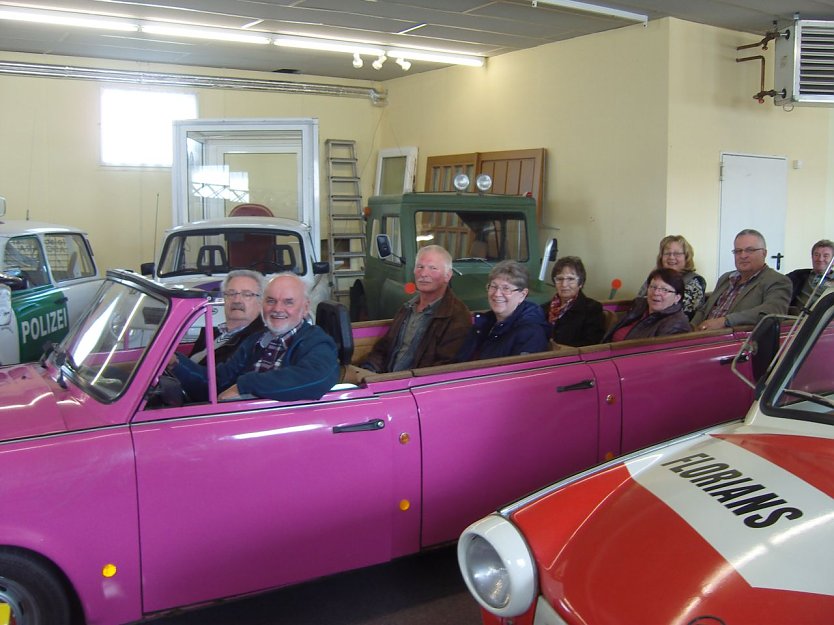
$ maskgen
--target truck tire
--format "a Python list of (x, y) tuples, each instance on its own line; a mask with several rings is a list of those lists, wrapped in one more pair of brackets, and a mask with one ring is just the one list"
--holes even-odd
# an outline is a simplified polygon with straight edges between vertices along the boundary
[(62, 582), (49, 566), (38, 558), (18, 549), (1, 549), (0, 554), (0, 603), (8, 604), (11, 612), (11, 622), (17, 625), (71, 625), (71, 610), (68, 596)]

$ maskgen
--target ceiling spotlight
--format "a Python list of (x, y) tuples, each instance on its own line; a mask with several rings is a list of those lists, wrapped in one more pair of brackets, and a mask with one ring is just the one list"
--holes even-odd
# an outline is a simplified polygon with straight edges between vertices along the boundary
[(387, 58), (385, 54), (381, 54), (372, 64), (372, 67), (377, 70), (380, 70), (382, 67)]
[(402, 58), (398, 58), (397, 57), (396, 62), (403, 70), (404, 71), (408, 71), (410, 68), (412, 64), (408, 61)]
[(362, 59), (359, 53), (354, 53), (353, 58), (353, 67), (358, 69), (363, 67), (364, 64)]

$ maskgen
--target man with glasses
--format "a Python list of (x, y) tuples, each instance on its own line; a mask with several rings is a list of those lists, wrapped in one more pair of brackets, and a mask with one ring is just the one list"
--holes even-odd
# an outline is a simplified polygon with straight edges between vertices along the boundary
[[(308, 322), (310, 300), (303, 280), (293, 273), (281, 273), (272, 278), (264, 289), (261, 315), (266, 330), (251, 335), (241, 342), (229, 359), (216, 365), (218, 399), (232, 399), (245, 395), (285, 401), (319, 399), (339, 381), (340, 369), (335, 342), (323, 329)], [(207, 368), (175, 354), (168, 368), (180, 380), (188, 396), (196, 400), (207, 398)]]
[[(244, 339), (252, 334), (263, 331), (264, 325), (260, 314), (264, 280), (262, 273), (249, 270), (233, 270), (227, 275), (222, 284), (221, 291), (224, 298), (225, 321), (214, 329), (214, 342), (215, 362), (220, 363), (228, 359)], [(205, 366), (207, 357), (207, 350), (205, 342), (205, 327), (200, 333), (192, 349), (190, 360)]]
[(792, 290), (791, 280), (766, 265), (767, 252), (765, 239), (761, 233), (752, 229), (744, 229), (735, 236), (733, 252), (736, 269), (721, 276), (708, 300), (693, 316), (692, 325), (695, 330), (709, 330), (740, 325), (755, 325), (760, 317), (769, 314), (787, 314)]
[(453, 362), (471, 327), (471, 313), (465, 304), (458, 299), (448, 287), (452, 276), (452, 259), (448, 251), (437, 245), (421, 247), (417, 254), (414, 272), (416, 295), (402, 306), (395, 316), (387, 333), (377, 341), (365, 362), (359, 366), (378, 373), (404, 370)]
[(787, 276), (792, 282), (793, 288), (791, 306), (801, 307), (805, 306), (809, 307), (816, 301), (809, 298), (816, 288), (815, 300), (829, 286), (834, 285), (834, 269), (826, 273), (834, 253), (834, 242), (824, 239), (814, 243), (811, 252), (812, 268), (806, 269), (800, 269), (790, 272)]

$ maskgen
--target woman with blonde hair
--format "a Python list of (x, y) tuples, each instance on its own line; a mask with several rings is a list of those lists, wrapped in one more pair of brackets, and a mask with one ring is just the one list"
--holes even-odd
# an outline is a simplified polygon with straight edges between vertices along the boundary
[[(660, 240), (659, 251), (656, 262), (656, 269), (671, 269), (680, 273), (684, 283), (684, 292), (682, 300), (682, 310), (691, 319), (695, 312), (703, 303), (705, 299), (705, 279), (696, 272), (694, 261), (694, 250), (687, 240), (681, 235), (669, 235)], [(638, 293), (637, 297), (643, 297), (647, 296), (648, 279), (643, 285)]]

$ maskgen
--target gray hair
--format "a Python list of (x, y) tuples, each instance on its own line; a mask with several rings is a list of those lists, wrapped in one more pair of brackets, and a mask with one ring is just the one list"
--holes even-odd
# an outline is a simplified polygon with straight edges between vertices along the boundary
[(264, 275), (259, 272), (246, 269), (231, 270), (222, 281), (221, 292), (225, 292), (227, 290), (228, 284), (232, 279), (242, 277), (248, 278), (254, 280), (258, 285), (258, 289), (260, 294), (264, 293), (265, 283)]
[(527, 268), (522, 264), (514, 260), (505, 260), (496, 264), (492, 269), (488, 278), (488, 283), (493, 281), (496, 277), (503, 277), (515, 287), (519, 289), (528, 289), (529, 275)]
[(735, 237), (735, 239), (745, 235), (750, 235), (758, 237), (762, 243), (762, 247), (766, 249), (767, 247), (766, 241), (764, 236), (757, 230), (753, 229), (742, 229)]
[(452, 258), (450, 253), (444, 248), (438, 245), (432, 244), (420, 248), (417, 252), (415, 261), (419, 261), (422, 255), (429, 252), (434, 252), (442, 257), (445, 267), (447, 273), (451, 272), (452, 268)]
[(830, 240), (825, 239), (821, 239), (813, 245), (811, 252), (814, 253), (817, 249), (822, 248), (830, 248), (834, 252), (834, 243)]

